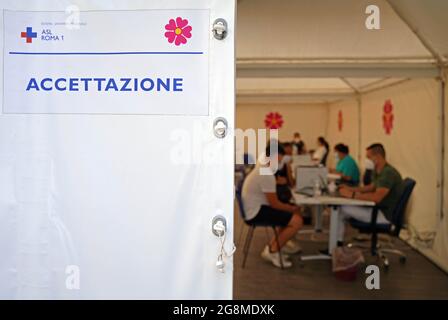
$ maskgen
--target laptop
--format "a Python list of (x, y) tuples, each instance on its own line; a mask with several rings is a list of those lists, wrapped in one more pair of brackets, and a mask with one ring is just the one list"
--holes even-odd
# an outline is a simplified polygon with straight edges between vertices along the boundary
[(301, 189), (295, 191), (296, 193), (310, 197), (314, 196), (314, 188), (309, 187), (305, 187)]
[(293, 155), (292, 158), (292, 163), (293, 167), (302, 166), (310, 166), (314, 165), (314, 162), (312, 160), (311, 155), (307, 154), (303, 155)]
[(296, 169), (296, 181), (295, 192), (308, 196), (314, 196), (314, 191), (315, 181), (318, 180), (323, 190), (328, 192), (328, 187), (327, 178), (328, 170), (326, 167), (314, 166), (298, 166)]

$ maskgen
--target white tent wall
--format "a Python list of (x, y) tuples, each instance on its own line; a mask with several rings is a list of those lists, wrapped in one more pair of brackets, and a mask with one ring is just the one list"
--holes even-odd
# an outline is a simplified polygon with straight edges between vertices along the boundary
[[(358, 101), (355, 99), (343, 101), (331, 105), (329, 109), (327, 136), (328, 141), (332, 147), (338, 143), (343, 143), (349, 146), (350, 150), (350, 153), (355, 160), (359, 160), (359, 114)], [(328, 160), (328, 164), (331, 168), (335, 166), (333, 154), (333, 148), (331, 148), (331, 152)], [(342, 126), (340, 131), (339, 129), (339, 115), (340, 111), (342, 115)]]
[(266, 115), (270, 112), (277, 112), (282, 115), (284, 122), (282, 128), (279, 129), (279, 141), (291, 141), (293, 136), (294, 132), (300, 132), (302, 137), (308, 149), (316, 148), (316, 141), (318, 136), (325, 135), (327, 127), (328, 106), (324, 104), (294, 104), (274, 105), (268, 104), (264, 105), (254, 104), (238, 104), (236, 110), (236, 127), (243, 130), (250, 129), (266, 129), (264, 121)]
[[(433, 79), (411, 80), (369, 93), (361, 95), (361, 142), (360, 155), (364, 158), (363, 150), (371, 143), (380, 142), (385, 145), (388, 161), (400, 171), (403, 177), (411, 177), (416, 180), (417, 184), (409, 205), (406, 220), (413, 230), (421, 234), (436, 232), (435, 239), (433, 245), (426, 246), (411, 239), (410, 243), (444, 269), (448, 271), (448, 218), (440, 222), (439, 197), (437, 185), (439, 169), (439, 150), (440, 138), (439, 133), (440, 83)], [(354, 146), (352, 150), (356, 150), (359, 124), (357, 117), (357, 101), (354, 99), (332, 104), (329, 109), (328, 138), (333, 144), (341, 141)], [(386, 134), (383, 125), (383, 110), (385, 101), (390, 99), (393, 106), (394, 124), (390, 135)], [(343, 110), (344, 118), (343, 130), (339, 132), (337, 127), (339, 110)], [(448, 209), (448, 202), (445, 195), (445, 213)], [(448, 178), (448, 174), (445, 170), (445, 185)], [(445, 149), (447, 144), (445, 137)]]
[[(413, 80), (362, 96), (362, 104), (361, 119), (362, 123), (361, 134), (361, 148), (365, 149), (371, 143), (380, 142), (385, 145), (388, 161), (400, 171), (403, 177), (411, 177), (417, 181), (416, 187), (410, 203), (410, 209), (408, 213), (408, 222), (420, 232), (435, 231), (437, 224), (437, 207), (438, 195), (437, 191), (438, 157), (438, 129), (439, 87), (437, 81), (430, 79), (424, 80)], [(383, 127), (383, 110), (385, 101), (390, 99), (393, 106), (394, 125), (391, 134), (387, 135)]]

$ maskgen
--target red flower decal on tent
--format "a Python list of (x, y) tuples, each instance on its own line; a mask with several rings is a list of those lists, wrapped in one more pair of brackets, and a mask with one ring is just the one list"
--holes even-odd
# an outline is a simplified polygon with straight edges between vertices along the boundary
[(341, 110), (339, 110), (338, 115), (338, 131), (341, 132), (343, 128), (343, 114)]
[(267, 114), (264, 121), (265, 122), (265, 126), (269, 129), (278, 129), (282, 127), (284, 121), (283, 120), (282, 116), (277, 112), (271, 112)]
[(383, 127), (387, 135), (390, 135), (393, 128), (394, 115), (393, 114), (393, 104), (392, 106), (391, 100), (387, 100), (384, 105), (383, 110), (383, 118), (382, 116), (383, 122)]
[(165, 32), (165, 36), (168, 40), (169, 43), (174, 43), (177, 47), (181, 44), (187, 44), (187, 38), (191, 38), (192, 34), (191, 35), (192, 27), (188, 25), (188, 19), (182, 19), (181, 17), (177, 17), (176, 20), (170, 19), (168, 24), (164, 26), (167, 32)]

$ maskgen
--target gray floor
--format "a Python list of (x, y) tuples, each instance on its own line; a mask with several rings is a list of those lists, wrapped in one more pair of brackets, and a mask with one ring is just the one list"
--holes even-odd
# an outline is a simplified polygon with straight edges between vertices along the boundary
[[(294, 266), (290, 269), (282, 270), (274, 267), (260, 258), (260, 253), (267, 241), (265, 228), (256, 229), (248, 257), (245, 270), (241, 268), (242, 260), (242, 249), (248, 226), (244, 226), (243, 236), (238, 244), (239, 233), (242, 223), (240, 217), (235, 215), (235, 239), (238, 249), (235, 254), (234, 265), (234, 299), (448, 299), (448, 275), (434, 265), (423, 256), (401, 241), (396, 244), (398, 248), (404, 250), (408, 255), (407, 262), (403, 265), (399, 262), (397, 257), (391, 256), (389, 271), (381, 270), (380, 285), (380, 290), (367, 290), (365, 286), (366, 273), (364, 275), (365, 265), (361, 269), (355, 282), (345, 282), (335, 278), (331, 271), (331, 261), (315, 261), (299, 262), (299, 256), (293, 256)], [(326, 236), (322, 235), (312, 238), (308, 235), (301, 235), (300, 242), (305, 254), (312, 254), (326, 247)], [(377, 260), (365, 254), (367, 264), (380, 264)], [(349, 230), (349, 234), (354, 235), (354, 231)]]

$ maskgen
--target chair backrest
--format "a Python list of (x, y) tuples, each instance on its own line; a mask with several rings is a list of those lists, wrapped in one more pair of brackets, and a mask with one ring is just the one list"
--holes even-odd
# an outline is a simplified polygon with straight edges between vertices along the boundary
[(255, 164), (254, 159), (252, 155), (247, 153), (244, 153), (243, 158), (245, 166), (246, 165)]
[(244, 179), (236, 186), (235, 191), (235, 197), (236, 197), (239, 209), (239, 212), (241, 217), (245, 222), (246, 218), (242, 198), (242, 189), (244, 181)]
[(363, 184), (366, 186), (372, 183), (372, 178), (373, 170), (371, 169), (367, 169), (364, 171), (363, 180)]
[(405, 178), (402, 183), (402, 193), (398, 202), (393, 212), (392, 217), (392, 221), (391, 221), (394, 226), (393, 235), (398, 236), (403, 225), (406, 208), (413, 190), (416, 184), (416, 181), (410, 178)]

